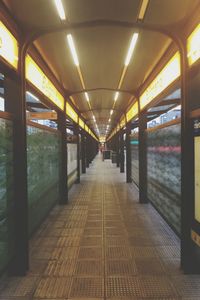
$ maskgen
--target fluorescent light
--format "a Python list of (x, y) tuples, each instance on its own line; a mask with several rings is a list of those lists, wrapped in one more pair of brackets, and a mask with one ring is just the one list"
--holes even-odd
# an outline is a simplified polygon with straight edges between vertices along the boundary
[(111, 110), (110, 113), (111, 116), (113, 114), (113, 110)]
[(128, 52), (124, 63), (126, 67), (127, 66), (128, 66), (130, 62), (134, 49), (135, 48), (139, 33), (138, 35), (138, 33), (134, 33), (132, 37)]
[(38, 102), (40, 102), (39, 98), (35, 96), (35, 95), (28, 91), (26, 93)]
[(71, 34), (68, 34), (67, 37), (68, 42), (70, 49), (74, 62), (75, 65), (78, 66), (79, 66), (79, 62), (77, 54), (74, 43), (73, 38)]
[(89, 98), (88, 93), (87, 92), (83, 93), (85, 94), (85, 97), (88, 103), (90, 101)]
[(54, 0), (58, 13), (61, 20), (65, 20), (66, 18), (64, 8), (61, 0)]
[(119, 96), (119, 92), (116, 92), (115, 94), (114, 101), (118, 101), (117, 100)]
[(111, 118), (109, 118), (108, 122), (110, 123), (111, 122)]
[(138, 16), (138, 20), (142, 20), (143, 19), (146, 12), (147, 6), (148, 6), (149, 0), (143, 0), (142, 2)]

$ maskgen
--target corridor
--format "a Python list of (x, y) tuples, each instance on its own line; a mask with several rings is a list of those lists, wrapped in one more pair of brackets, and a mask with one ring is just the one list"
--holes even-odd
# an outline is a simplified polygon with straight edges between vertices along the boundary
[(119, 169), (108, 160), (103, 162), (98, 155), (88, 170), (87, 175), (82, 175), (80, 185), (75, 185), (70, 192), (70, 203), (65, 206), (56, 206), (31, 239), (30, 246), (31, 257), (30, 270), (26, 277), (4, 278), (1, 283), (0, 299), (6, 300), (17, 299), (21, 300), (36, 299), (60, 300), (69, 299), (171, 299), (200, 299), (200, 277), (195, 275), (184, 275), (179, 267), (179, 240), (165, 222), (158, 214), (150, 204), (138, 204), (138, 193), (132, 184), (125, 184), (125, 175), (119, 173)]

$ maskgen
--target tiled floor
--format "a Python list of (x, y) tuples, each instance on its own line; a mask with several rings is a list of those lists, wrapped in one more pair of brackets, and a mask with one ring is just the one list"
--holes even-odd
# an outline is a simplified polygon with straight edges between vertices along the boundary
[(125, 175), (119, 173), (119, 169), (109, 161), (102, 162), (98, 157), (85, 175), (81, 177), (81, 185), (76, 185), (70, 193), (70, 203), (66, 206), (56, 206), (42, 225), (31, 241), (31, 262), (30, 271), (25, 278), (8, 278), (1, 282), (0, 299), (7, 300), (15, 299), (22, 300), (35, 299), (58, 300), (71, 299), (78, 300), (91, 299), (119, 299), (166, 299), (170, 300), (177, 299), (200, 299), (200, 276), (195, 276), (184, 275), (179, 268), (179, 241), (164, 221), (151, 206), (138, 204), (138, 194), (133, 185), (125, 183)]

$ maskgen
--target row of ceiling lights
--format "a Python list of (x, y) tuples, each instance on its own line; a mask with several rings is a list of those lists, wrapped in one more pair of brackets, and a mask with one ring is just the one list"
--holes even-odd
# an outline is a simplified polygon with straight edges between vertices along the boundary
[[(118, 89), (120, 89), (126, 72), (134, 51), (138, 38), (139, 34), (138, 33), (134, 33), (132, 37), (126, 57), (124, 62), (124, 66), (120, 80), (118, 85)], [(84, 82), (79, 63), (79, 61), (75, 46), (72, 35), (68, 33), (67, 38), (68, 43), (74, 63), (77, 67), (80, 79), (83, 89), (85, 89), (85, 85)], [(66, 20), (66, 17), (64, 8), (62, 2), (62, 0), (54, 0), (59, 16), (62, 21)], [(142, 21), (144, 17), (149, 1), (150, 0), (142, 0), (138, 16), (138, 21)], [(119, 91), (115, 92), (113, 107), (110, 112), (110, 116), (108, 122), (109, 124), (111, 121), (111, 117), (113, 113), (113, 110), (118, 99), (119, 95)], [(89, 96), (87, 92), (85, 92), (85, 97), (90, 109), (91, 109), (91, 106)], [(93, 118), (96, 128), (96, 130), (99, 136), (99, 131), (94, 114), (93, 113)], [(106, 136), (110, 127), (108, 123), (106, 130)]]

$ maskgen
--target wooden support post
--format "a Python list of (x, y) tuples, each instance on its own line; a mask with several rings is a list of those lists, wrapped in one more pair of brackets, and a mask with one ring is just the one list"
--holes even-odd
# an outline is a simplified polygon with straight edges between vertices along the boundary
[(15, 221), (14, 219), (15, 227), (15, 255), (10, 267), (9, 271), (11, 275), (20, 276), (24, 276), (29, 268), (29, 246), (28, 223), (28, 203), (27, 180), (27, 159), (26, 136), (26, 98), (25, 91), (26, 93), (25, 80), (25, 57), (21, 52), (20, 59), (20, 77), (13, 79), (5, 76), (5, 104), (6, 110), (12, 113), (14, 117), (14, 122), (13, 126), (14, 134), (14, 161), (13, 165), (14, 171), (14, 197)]
[(86, 133), (82, 132), (81, 137), (81, 148), (82, 164), (82, 172), (83, 174), (86, 173), (86, 139), (85, 134)]
[(123, 129), (120, 133), (120, 172), (123, 173), (124, 173), (124, 140)]
[(79, 129), (79, 125), (75, 123), (74, 124), (74, 132), (76, 136), (77, 142), (77, 177), (76, 182), (77, 184), (80, 183), (80, 142)]
[(60, 169), (60, 176), (59, 183), (60, 197), (59, 204), (66, 204), (68, 201), (68, 174), (67, 169), (68, 171), (67, 162), (67, 154), (68, 156), (67, 149), (67, 142), (66, 123), (66, 116), (64, 112), (60, 112), (60, 110), (57, 115), (58, 115), (58, 130), (60, 131), (61, 137), (61, 150)]
[(90, 149), (89, 136), (87, 132), (86, 135), (86, 167), (89, 168), (90, 158), (89, 159), (90, 155)]
[(186, 44), (183, 41), (182, 48), (180, 52), (181, 56), (181, 112), (182, 110), (181, 119), (181, 266), (186, 273), (200, 273), (200, 252), (199, 247), (192, 241), (191, 234), (193, 228), (194, 220), (194, 200), (192, 201), (190, 200), (194, 198), (194, 171), (192, 163), (193, 159), (193, 131), (192, 124), (190, 118), (190, 104), (188, 100), (188, 65)]
[(142, 203), (148, 203), (147, 192), (147, 139), (146, 134), (147, 124), (147, 120), (146, 111), (143, 111), (139, 113), (139, 202)]
[(126, 128), (126, 182), (128, 183), (132, 182), (131, 173), (131, 152), (130, 141), (131, 127), (131, 123), (127, 123)]

